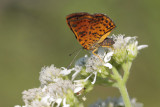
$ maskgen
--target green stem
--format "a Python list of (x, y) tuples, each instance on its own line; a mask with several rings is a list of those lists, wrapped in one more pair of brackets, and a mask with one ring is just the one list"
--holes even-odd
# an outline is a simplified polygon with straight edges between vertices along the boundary
[(122, 96), (125, 106), (126, 107), (131, 107), (131, 105), (129, 97), (126, 86), (122, 83), (120, 81), (118, 84), (120, 92)]
[(118, 72), (116, 68), (114, 66), (112, 69), (114, 78), (117, 82), (117, 86), (120, 91), (122, 97), (125, 105), (125, 107), (131, 107), (131, 105), (128, 93), (125, 85), (121, 76)]
[(122, 66), (122, 67), (124, 71), (123, 82), (125, 85), (128, 79), (130, 70), (132, 63), (133, 62), (128, 61), (127, 63), (123, 63)]

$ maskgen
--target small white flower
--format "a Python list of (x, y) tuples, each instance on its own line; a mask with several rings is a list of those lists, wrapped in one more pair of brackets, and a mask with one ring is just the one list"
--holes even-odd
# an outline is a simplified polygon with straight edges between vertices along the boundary
[[(64, 107), (68, 107), (71, 105), (67, 104), (66, 105), (66, 100), (67, 98), (70, 99), (70, 94), (73, 94), (78, 92), (84, 88), (84, 85), (81, 83), (84, 83), (84, 80), (83, 82), (77, 81), (74, 82), (74, 85), (71, 80), (67, 80), (59, 79), (59, 81), (55, 83), (51, 83), (47, 85), (45, 85), (42, 87), (31, 89), (27, 90), (29, 91), (24, 91), (23, 94), (23, 99), (25, 103), (25, 106), (23, 107), (27, 106), (25, 107), (50, 107), (52, 104), (52, 106), (57, 105), (55, 106), (60, 107), (61, 104)], [(74, 98), (73, 95), (71, 95), (71, 98), (74, 102)], [(75, 103), (73, 102), (72, 102), (73, 104)], [(19, 107), (18, 104), (17, 107)], [(67, 93), (70, 92), (69, 94)], [(76, 97), (75, 98), (76, 100)]]
[(43, 67), (40, 73), (40, 75), (39, 79), (41, 83), (42, 86), (45, 85), (49, 84), (47, 83), (51, 83), (58, 82), (56, 81), (60, 78), (61, 74), (60, 75), (61, 69), (57, 68), (53, 65), (49, 66), (51, 67)]
[(37, 99), (43, 97), (43, 92), (42, 94), (41, 88), (35, 88), (33, 89), (29, 89), (27, 92), (26, 90), (22, 92), (23, 96), (23, 101), (24, 101), (26, 105), (30, 105), (32, 103), (29, 101), (34, 101), (32, 100)]
[(136, 37), (124, 37), (124, 35), (118, 34), (120, 35), (115, 36), (117, 35), (113, 35), (112, 37), (115, 43), (113, 45), (113, 49), (114, 47), (113, 51), (112, 49), (110, 50), (114, 52), (113, 57), (114, 60), (119, 64), (123, 63), (124, 62), (129, 60), (131, 61), (137, 56), (138, 52), (139, 49), (140, 51), (140, 49), (148, 47), (148, 45), (142, 45), (138, 46), (138, 40), (137, 42)]
[(52, 102), (50, 95), (49, 95), (44, 92), (41, 91), (44, 89), (39, 88), (36, 88), (32, 89), (27, 90), (29, 91), (24, 91), (23, 94), (23, 99), (25, 103), (25, 106), (28, 107), (41, 107), (41, 106), (45, 107), (49, 107)]
[(86, 56), (82, 58), (81, 58), (76, 62), (75, 69), (76, 72), (72, 75), (72, 80), (74, 80), (78, 73), (79, 74), (81, 71), (83, 67), (86, 70), (84, 71), (88, 73), (88, 75), (85, 79), (86, 82), (93, 74), (94, 76), (93, 81), (90, 83), (94, 84), (96, 82), (97, 74), (98, 73), (102, 73), (101, 68), (102, 67), (104, 66), (109, 68), (110, 70), (112, 67), (112, 65), (108, 62), (110, 61), (113, 54), (113, 52), (108, 52), (106, 55), (106, 50), (103, 49), (105, 48), (99, 48), (97, 56), (98, 55), (99, 57), (96, 56), (92, 54), (90, 57)]
[[(106, 55), (106, 51), (103, 50), (105, 49), (100, 48), (98, 51), (98, 56), (101, 58), (98, 58), (98, 57), (94, 55), (90, 56), (86, 62), (85, 66), (86, 68), (86, 72), (90, 73), (90, 75), (84, 80), (88, 80), (93, 74), (94, 76), (94, 78), (92, 82), (90, 83), (94, 84), (96, 81), (97, 73), (102, 73), (101, 68), (103, 66), (108, 67), (110, 70), (112, 67), (112, 65), (108, 62), (110, 61), (113, 54), (113, 52), (108, 52)], [(102, 60), (105, 62), (100, 61)]]
[[(93, 72), (96, 72), (100, 70), (98, 68), (99, 66), (102, 66), (103, 64), (102, 61), (100, 60), (103, 59), (104, 56), (102, 57), (102, 56), (99, 56), (100, 58), (98, 58), (97, 56), (94, 55), (92, 55), (88, 58), (88, 60), (86, 61), (85, 67), (86, 67), (86, 72), (88, 72), (88, 73), (93, 73)], [(98, 54), (99, 55), (99, 54)], [(101, 59), (100, 59), (101, 58)]]
[(49, 66), (51, 67), (43, 67), (40, 73), (40, 78), (39, 79), (41, 83), (42, 86), (47, 85), (49, 83), (54, 83), (59, 81), (62, 77), (67, 75), (71, 73), (72, 70), (73, 72), (74, 68), (70, 69), (64, 68), (66, 67), (57, 68), (53, 65)]
[(61, 74), (64, 76), (65, 76), (71, 73), (72, 70), (73, 72), (74, 68), (70, 69), (68, 69), (64, 67), (62, 67), (63, 71), (62, 69), (60, 73)]
[(109, 63), (107, 63), (111, 60), (111, 56), (112, 57), (114, 52), (108, 52), (106, 56), (105, 54), (104, 63), (105, 61), (104, 66), (105, 66), (109, 68), (110, 70), (112, 67), (113, 66)]

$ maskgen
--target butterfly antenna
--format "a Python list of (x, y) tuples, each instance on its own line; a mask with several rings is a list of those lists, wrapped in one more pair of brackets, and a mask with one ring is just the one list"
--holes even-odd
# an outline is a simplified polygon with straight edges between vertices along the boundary
[(73, 52), (70, 54), (68, 55), (70, 56), (77, 51), (78, 51), (76, 55), (74, 57), (71, 62), (67, 68), (68, 70), (74, 61), (75, 59), (76, 58), (83, 48), (80, 49), (78, 50), (80, 51), (77, 50)]
[(69, 54), (69, 56), (71, 56), (76, 52), (82, 48), (80, 48), (76, 50)]

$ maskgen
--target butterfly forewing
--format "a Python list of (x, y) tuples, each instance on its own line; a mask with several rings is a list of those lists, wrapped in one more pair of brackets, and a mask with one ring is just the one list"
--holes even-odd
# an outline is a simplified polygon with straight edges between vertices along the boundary
[(91, 27), (89, 30), (89, 32), (93, 32), (91, 34), (95, 37), (98, 42), (102, 42), (108, 35), (110, 31), (114, 28), (115, 28), (115, 24), (113, 22), (110, 18), (103, 14), (94, 14), (93, 17), (94, 15), (94, 20), (92, 21), (90, 25)]
[(67, 19), (67, 22), (71, 30), (72, 30), (80, 44), (86, 49), (89, 50), (94, 50), (91, 47), (96, 43), (103, 41), (108, 35), (104, 35), (106, 34), (112, 30), (115, 26), (115, 25), (112, 20), (103, 14), (96, 14), (92, 15), (87, 13), (74, 13), (69, 15), (68, 15), (66, 19)]

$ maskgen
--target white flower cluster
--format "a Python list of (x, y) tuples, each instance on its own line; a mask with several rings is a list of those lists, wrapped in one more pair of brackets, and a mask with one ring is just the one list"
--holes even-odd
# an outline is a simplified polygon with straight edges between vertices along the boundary
[(43, 67), (40, 73), (40, 78), (39, 79), (41, 83), (42, 86), (46, 85), (50, 83), (55, 83), (59, 81), (59, 79), (60, 79), (67, 75), (71, 73), (72, 70), (73, 72), (74, 68), (72, 69), (67, 69), (63, 67), (61, 68), (57, 68), (53, 65), (49, 66), (51, 67)]
[[(78, 93), (81, 94), (81, 91), (85, 88), (89, 89), (90, 86), (96, 83), (97, 78), (103, 78), (105, 81), (107, 77), (108, 77), (110, 69), (114, 66), (114, 63), (120, 64), (126, 61), (131, 60), (132, 60), (137, 56), (138, 50), (145, 48), (148, 45), (142, 45), (138, 46), (138, 42), (135, 37), (124, 37), (124, 35), (119, 35), (117, 36), (113, 35), (112, 37), (115, 43), (113, 44), (113, 48), (107, 49), (103, 48), (99, 48), (97, 55), (97, 56), (93, 55), (89, 56), (86, 55), (78, 60), (77, 61), (75, 65), (72, 69), (68, 69), (63, 67), (62, 68), (58, 68), (53, 65), (49, 67), (43, 67), (40, 73), (40, 77), (39, 79), (42, 85), (38, 88), (30, 89), (27, 91), (25, 91), (21, 94), (23, 94), (23, 99), (25, 103), (24, 107), (66, 107), (75, 106), (77, 107), (82, 106), (77, 97), (74, 93)], [(22, 107), (18, 105), (14, 107)], [(81, 98), (86, 100), (86, 98), (85, 97)]]
[[(41, 87), (27, 90), (22, 93), (23, 95), (23, 100), (25, 103), (25, 105), (23, 106), (21, 107), (52, 107), (56, 106), (57, 107), (63, 106), (64, 107), (68, 107), (71, 105), (66, 103), (71, 101), (66, 100), (68, 99), (72, 99), (70, 100), (76, 101), (71, 103), (75, 104), (73, 103), (78, 103), (78, 99), (77, 101), (76, 97), (72, 97), (74, 96), (73, 94), (78, 92), (84, 87), (81, 87), (82, 85), (78, 83), (76, 84), (74, 83), (70, 80), (63, 80), (62, 76), (63, 77), (69, 74), (74, 69), (70, 69), (68, 70), (65, 68), (60, 68), (62, 69), (57, 68), (53, 65), (49, 66), (51, 67), (44, 67), (40, 73), (40, 77)], [(14, 107), (20, 107), (22, 106), (18, 106), (18, 105)]]
[[(102, 48), (101, 48), (98, 50), (98, 54), (96, 54), (100, 57), (98, 57), (92, 54), (90, 57), (86, 56), (81, 58), (76, 62), (75, 66), (82, 69), (82, 67), (85, 68), (86, 75), (87, 77), (83, 80), (86, 81), (93, 75), (94, 75), (93, 81), (90, 83), (94, 84), (96, 81), (97, 74), (101, 74), (103, 72), (102, 69), (102, 68), (106, 67), (110, 69), (112, 68), (112, 66), (109, 62), (111, 59), (112, 54), (113, 56), (113, 52), (110, 52), (106, 53), (106, 51)], [(78, 72), (75, 72), (75, 74), (73, 76), (74, 79), (75, 77), (81, 70), (75, 70)]]
[[(122, 97), (118, 97), (120, 98), (106, 98), (108, 99), (104, 101), (100, 100), (99, 100), (95, 103), (89, 106), (92, 107), (125, 107)], [(138, 102), (137, 103), (135, 98), (133, 98), (129, 101), (131, 101), (131, 106), (134, 107), (143, 107), (143, 104)]]
[(114, 52), (113, 57), (114, 60), (119, 64), (123, 63), (124, 62), (129, 60), (131, 61), (137, 56), (138, 50), (140, 50), (144, 48), (148, 47), (148, 45), (139, 45), (138, 47), (138, 40), (137, 42), (136, 37), (123, 37), (126, 35), (123, 35), (119, 34), (118, 36), (114, 35), (112, 37), (115, 42), (113, 45), (113, 49), (110, 50)]
[[(125, 36), (120, 34), (118, 35), (113, 35), (112, 37), (115, 43), (113, 44), (113, 48), (108, 48), (110, 49), (106, 50), (103, 48), (99, 48), (97, 55), (100, 57), (98, 57), (94, 55), (91, 55), (89, 58), (87, 55), (81, 58), (77, 61), (75, 65), (77, 66), (81, 66), (78, 68), (80, 68), (84, 67), (87, 74), (88, 75), (86, 79), (84, 80), (87, 81), (93, 74), (94, 76), (93, 81), (90, 83), (94, 84), (96, 82), (96, 78), (98, 74), (103, 75), (105, 77), (107, 76), (107, 72), (102, 72), (104, 67), (111, 69), (112, 69), (112, 63), (111, 65), (110, 60), (113, 59), (116, 63), (120, 64), (126, 61), (131, 61), (137, 56), (138, 50), (140, 50), (144, 48), (148, 47), (148, 45), (142, 45), (138, 46), (138, 40), (137, 42), (136, 37), (123, 37)], [(75, 76), (82, 70), (75, 70), (77, 71), (73, 76), (74, 79), (75, 77)], [(104, 70), (106, 71), (106, 69)]]

